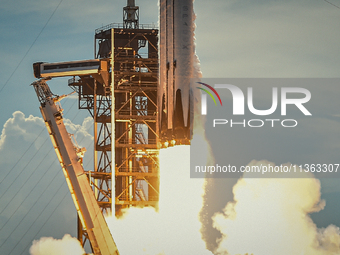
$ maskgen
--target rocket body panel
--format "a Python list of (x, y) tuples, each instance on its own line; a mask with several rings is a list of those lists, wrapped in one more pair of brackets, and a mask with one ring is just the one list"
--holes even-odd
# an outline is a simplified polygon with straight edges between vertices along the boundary
[(176, 1), (175, 10), (175, 36), (176, 40), (175, 55), (176, 66), (175, 71), (175, 92), (179, 89), (181, 90), (184, 121), (184, 125), (187, 126), (189, 107), (190, 79), (193, 78), (194, 64), (193, 66), (194, 58), (194, 44), (193, 40), (194, 36), (193, 31), (194, 27), (193, 20), (193, 0), (182, 0), (180, 1)]
[[(168, 97), (167, 104), (168, 102), (168, 107), (172, 107), (170, 106), (174, 100), (174, 23), (172, 22), (173, 18), (174, 10), (172, 1), (167, 1), (166, 16), (167, 16), (166, 43), (166, 49), (167, 71), (167, 93)], [(167, 121), (168, 125), (168, 129), (172, 129), (173, 128), (173, 124), (172, 120), (173, 118), (173, 111), (168, 111), (168, 119)]]
[(160, 78), (159, 99), (158, 103), (159, 107), (159, 119), (161, 134), (161, 142), (176, 141), (176, 144), (190, 144), (190, 130), (191, 120), (190, 111), (192, 110), (190, 92), (190, 80), (193, 76), (194, 70), (194, 47), (193, 0), (160, 0), (160, 45), (159, 49), (160, 53)]

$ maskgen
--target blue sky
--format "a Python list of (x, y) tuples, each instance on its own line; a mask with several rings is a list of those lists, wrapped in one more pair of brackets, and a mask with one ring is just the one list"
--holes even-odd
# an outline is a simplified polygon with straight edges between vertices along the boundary
[[(101, 0), (97, 1), (83, 0), (63, 0), (58, 8), (59, 1), (43, 0), (30, 1), (18, 0), (0, 0), (0, 104), (1, 108), (0, 123), (2, 134), (0, 142), (0, 170), (5, 179), (0, 178), (0, 210), (4, 210), (0, 215), (0, 244), (5, 253), (19, 254), (27, 250), (27, 244), (41, 236), (53, 236), (60, 239), (65, 232), (76, 236), (75, 215), (65, 221), (72, 203), (64, 188), (59, 189), (64, 181), (49, 140), (40, 118), (39, 105), (33, 88), (29, 86), (34, 80), (31, 64), (38, 61), (48, 62), (87, 59), (93, 58), (93, 47), (94, 29), (113, 22), (121, 23), (124, 1)], [(317, 77), (339, 77), (340, 63), (340, 10), (326, 2), (321, 0), (301, 1), (279, 1), (221, 0), (211, 1), (195, 0), (194, 5), (197, 18), (195, 35), (197, 53), (201, 62), (201, 69), (204, 77), (289, 77), (293, 78), (300, 77), (312, 78)], [(69, 121), (69, 129), (73, 129), (79, 143), (84, 146), (91, 143), (91, 123), (86, 112), (78, 112), (75, 101), (71, 98), (62, 102)], [(323, 226), (333, 223), (339, 226), (340, 222), (336, 216), (340, 209), (339, 191), (336, 180), (325, 182), (322, 187), (327, 205), (315, 218), (318, 225)], [(136, 1), (140, 8), (140, 23), (157, 23), (158, 18), (157, 0)], [(56, 79), (49, 83), (53, 92), (57, 94), (65, 94), (71, 92), (67, 85), (67, 79)], [(230, 195), (210, 205), (209, 215), (224, 206)], [(225, 189), (226, 183), (221, 180), (217, 180), (214, 189)], [(39, 213), (46, 208), (34, 225), (35, 229), (29, 227)], [(40, 195), (42, 189), (46, 194), (30, 209)], [(340, 0), (331, 1), (340, 7)], [(52, 219), (47, 220), (55, 208)], [(27, 231), (32, 234), (23, 235)]]

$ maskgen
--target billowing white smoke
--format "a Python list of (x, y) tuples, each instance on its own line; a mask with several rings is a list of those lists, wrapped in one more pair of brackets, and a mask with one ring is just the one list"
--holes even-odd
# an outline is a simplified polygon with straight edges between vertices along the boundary
[[(224, 209), (223, 213), (216, 213), (213, 217), (213, 226), (222, 233), (222, 237), (218, 242), (218, 247), (214, 253), (219, 254), (238, 255), (242, 254), (267, 255), (300, 255), (304, 254), (309, 255), (331, 255), (340, 254), (340, 233), (338, 227), (331, 225), (324, 229), (318, 229), (311, 219), (309, 213), (318, 211), (323, 209), (325, 202), (320, 199), (320, 182), (310, 174), (305, 174), (305, 178), (298, 178), (292, 179), (286, 178), (247, 178), (246, 173), (237, 183), (233, 188), (234, 201), (227, 204)], [(260, 164), (268, 164), (268, 161), (260, 162), (252, 161), (251, 165)]]
[(212, 253), (205, 248), (205, 244), (201, 237), (200, 231), (201, 225), (199, 218), (199, 214), (202, 204), (203, 187), (204, 179), (190, 179), (189, 164), (190, 146), (174, 146), (160, 151), (160, 188), (159, 213), (151, 208), (130, 208), (126, 213), (123, 219), (116, 220), (113, 216), (107, 219), (110, 228), (114, 239), (121, 254), (148, 254), (152, 255), (165, 254), (170, 255), (177, 254), (181, 255), (194, 254), (204, 255)]
[(51, 237), (42, 237), (42, 238), (38, 240), (34, 240), (32, 246), (31, 246), (29, 251), (31, 255), (82, 255), (86, 254), (80, 243), (76, 238), (72, 237), (68, 234), (67, 234), (61, 239), (55, 239)]

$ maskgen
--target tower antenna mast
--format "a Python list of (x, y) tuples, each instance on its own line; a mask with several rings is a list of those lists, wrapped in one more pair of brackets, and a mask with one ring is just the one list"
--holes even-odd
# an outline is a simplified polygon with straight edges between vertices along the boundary
[(137, 6), (135, 6), (135, 0), (127, 0), (127, 6), (123, 8), (123, 23), (124, 29), (138, 29), (139, 27), (139, 7)]

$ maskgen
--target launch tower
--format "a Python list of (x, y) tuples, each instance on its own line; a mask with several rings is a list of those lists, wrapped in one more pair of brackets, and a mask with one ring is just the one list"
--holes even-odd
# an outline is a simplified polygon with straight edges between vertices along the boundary
[[(92, 185), (99, 205), (104, 213), (110, 211), (118, 216), (122, 213), (122, 209), (134, 206), (157, 206), (159, 191), (158, 138), (157, 97), (158, 75), (158, 31), (154, 25), (139, 24), (139, 9), (134, 0), (128, 0), (123, 15), (123, 24), (113, 23), (100, 28), (95, 31), (95, 44), (94, 48), (95, 58), (101, 60), (100, 75), (83, 75), (69, 80), (69, 84), (79, 95), (79, 109), (87, 109), (94, 119), (94, 171), (88, 172), (88, 176)], [(79, 223), (78, 235), (84, 244), (86, 240), (86, 234)]]
[[(53, 77), (74, 76), (68, 82), (69, 86), (78, 93), (78, 107), (89, 111), (94, 120), (94, 170), (85, 171), (80, 163), (81, 159), (76, 156), (69, 140), (68, 143), (70, 150), (61, 150), (59, 144), (64, 144), (68, 137), (66, 130), (62, 130), (60, 137), (50, 130), (49, 133), (67, 180), (71, 176), (73, 182), (68, 182), (79, 217), (78, 222), (78, 237), (83, 245), (90, 239), (94, 254), (101, 254), (102, 250), (107, 250), (108, 254), (119, 254), (115, 246), (113, 239), (108, 239), (104, 242), (96, 242), (104, 240), (96, 231), (102, 228), (108, 230), (104, 221), (98, 225), (97, 218), (91, 212), (111, 213), (119, 217), (125, 209), (134, 206), (141, 207), (150, 206), (157, 207), (159, 198), (159, 167), (158, 156), (159, 148), (190, 143), (192, 132), (193, 98), (189, 79), (194, 76), (193, 7), (192, 0), (160, 0), (160, 36), (154, 25), (139, 24), (139, 9), (134, 0), (127, 0), (127, 6), (123, 8), (123, 23), (113, 23), (95, 30), (94, 43), (94, 59), (53, 63), (38, 62), (33, 64), (34, 75), (41, 80), (34, 83), (39, 101), (48, 87), (45, 82)], [(46, 94), (44, 98), (49, 102), (48, 109), (56, 109), (49, 119), (43, 114), (48, 129), (55, 122), (54, 129), (61, 129), (62, 110), (53, 105), (60, 97), (51, 98), (50, 94)], [(70, 165), (64, 160), (72, 156), (74, 164)], [(47, 107), (44, 100), (40, 108)], [(87, 191), (92, 189), (93, 193)]]

